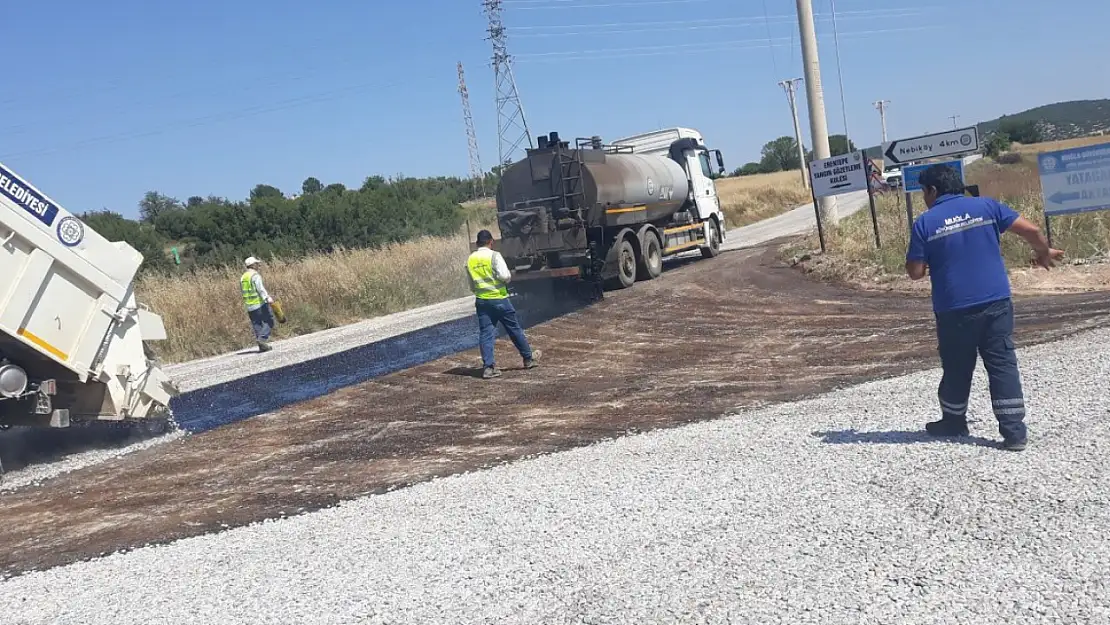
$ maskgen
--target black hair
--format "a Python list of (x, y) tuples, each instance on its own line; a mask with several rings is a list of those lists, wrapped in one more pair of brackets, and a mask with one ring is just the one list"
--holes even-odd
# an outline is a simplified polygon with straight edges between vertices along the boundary
[(491, 232), (487, 230), (482, 230), (478, 232), (476, 241), (478, 246), (483, 246), (493, 241), (493, 236)]
[(931, 187), (936, 188), (938, 196), (951, 194), (959, 195), (964, 193), (965, 186), (958, 171), (952, 167), (942, 164), (935, 164), (923, 170), (919, 176), (919, 184), (922, 188)]

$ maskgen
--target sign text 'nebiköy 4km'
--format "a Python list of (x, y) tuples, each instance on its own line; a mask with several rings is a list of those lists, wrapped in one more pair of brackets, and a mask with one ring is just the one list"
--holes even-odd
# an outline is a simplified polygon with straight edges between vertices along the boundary
[(811, 180), (813, 190), (815, 197), (825, 197), (866, 190), (868, 186), (868, 179), (863, 152), (855, 151), (846, 154), (814, 161), (810, 164)]
[(1037, 156), (1046, 216), (1110, 209), (1110, 143), (1042, 153)]
[(900, 139), (883, 144), (884, 162), (886, 166), (893, 166), (926, 159), (973, 153), (979, 151), (979, 141), (977, 128), (973, 126), (967, 128), (905, 139)]

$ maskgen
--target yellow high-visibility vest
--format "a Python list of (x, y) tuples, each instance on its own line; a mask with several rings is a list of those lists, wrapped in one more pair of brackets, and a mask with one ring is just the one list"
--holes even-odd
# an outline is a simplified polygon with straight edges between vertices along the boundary
[(261, 296), (255, 287), (252, 279), (256, 272), (253, 270), (249, 270), (241, 276), (241, 291), (245, 306), (249, 307), (256, 306), (260, 306), (263, 302)]
[(478, 299), (504, 299), (509, 297), (507, 287), (496, 278), (493, 268), (492, 255), (484, 250), (478, 250), (470, 255), (467, 262), (468, 271), (472, 282), (475, 295)]

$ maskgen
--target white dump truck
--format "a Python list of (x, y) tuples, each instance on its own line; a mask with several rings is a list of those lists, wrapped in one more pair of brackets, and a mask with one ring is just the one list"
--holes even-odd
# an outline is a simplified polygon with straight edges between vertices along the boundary
[(72, 421), (168, 421), (170, 399), (179, 391), (153, 359), (144, 341), (165, 339), (166, 333), (161, 317), (135, 302), (134, 279), (144, 257), (125, 242), (110, 242), (0, 162), (0, 398), (0, 427), (27, 426), (68, 427)]

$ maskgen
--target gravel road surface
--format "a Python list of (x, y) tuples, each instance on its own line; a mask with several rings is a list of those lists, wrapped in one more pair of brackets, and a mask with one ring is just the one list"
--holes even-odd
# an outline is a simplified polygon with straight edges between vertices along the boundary
[[(165, 368), (185, 393), (172, 403), (187, 431), (198, 431), (225, 423), (266, 413), (295, 402), (473, 347), (474, 337), (460, 329), (473, 314), (473, 298), (465, 297), (324, 331), (274, 342), (275, 350), (261, 355), (252, 349), (174, 365)], [(7, 472), (0, 480), (0, 491), (20, 488), (176, 439), (114, 432), (38, 431), (21, 428), (0, 434), (0, 460)], [(723, 249), (731, 251), (762, 245), (775, 238), (804, 232), (815, 225), (812, 203), (766, 221), (730, 231)], [(300, 370), (330, 371), (328, 377), (308, 392), (303, 385), (294, 385), (291, 391), (281, 380), (306, 376)], [(844, 216), (866, 204), (866, 193), (841, 197)], [(281, 389), (262, 398), (262, 393), (249, 393), (249, 389)], [(343, 375), (336, 375), (336, 361), (347, 369)], [(254, 401), (242, 402), (243, 395), (254, 395)], [(368, 362), (378, 363), (372, 368), (363, 365)], [(236, 383), (241, 380), (249, 380), (245, 386)], [(426, 335), (434, 329), (437, 337)]]
[[(0, 575), (54, 567), (110, 552), (205, 534), (266, 519), (313, 511), (370, 494), (383, 493), (437, 477), (471, 471), (541, 453), (557, 452), (622, 435), (717, 418), (731, 410), (816, 395), (842, 387), (937, 366), (929, 299), (882, 293), (861, 293), (815, 282), (777, 260), (773, 248), (725, 254), (710, 262), (694, 262), (579, 311), (530, 328), (529, 339), (545, 352), (540, 370), (523, 372), (508, 340), (499, 342), (497, 354), (507, 373), (494, 383), (477, 379), (477, 349), (464, 351), (263, 414), (74, 471), (59, 479), (0, 495)], [(1021, 298), (1017, 303), (1017, 343), (1027, 346), (1110, 324), (1110, 300), (1098, 293), (1063, 297)], [(231, 385), (239, 403), (266, 402), (281, 394), (295, 395), (325, 379), (380, 365), (373, 357), (364, 361), (327, 361), (322, 367), (289, 367), (268, 384), (254, 377)], [(455, 335), (409, 340), (410, 350), (438, 341), (474, 338), (474, 326), (468, 321)], [(222, 404), (223, 414), (240, 409), (237, 404)]]
[(363, 623), (1110, 623), (1110, 543), (1104, 535), (1110, 519), (1108, 506), (1110, 331), (1101, 330), (1020, 351), (1030, 410), (1031, 447), (1024, 453), (1003, 452), (988, 439), (998, 438), (981, 374), (971, 402), (973, 437), (955, 442), (927, 441), (919, 432), (923, 421), (935, 415), (935, 369), (845, 389), (813, 399), (742, 412), (724, 419), (610, 441), (350, 502), (336, 508), (25, 575), (0, 584), (0, 615), (14, 624)]

